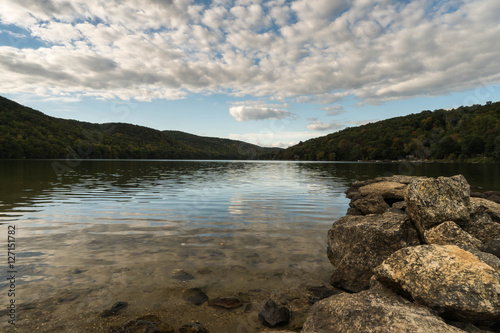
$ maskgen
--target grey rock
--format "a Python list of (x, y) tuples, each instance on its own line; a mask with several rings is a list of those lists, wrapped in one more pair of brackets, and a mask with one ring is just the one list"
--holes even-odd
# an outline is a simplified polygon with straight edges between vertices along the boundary
[(195, 277), (191, 274), (187, 272), (183, 271), (180, 271), (178, 272), (172, 276), (172, 278), (183, 282), (189, 281), (194, 279)]
[(479, 211), (483, 211), (487, 213), (492, 219), (492, 220), (496, 222), (500, 222), (500, 204), (494, 202), (486, 199), (480, 198), (472, 198), (470, 199), (471, 203), (471, 209), (473, 214)]
[(470, 201), (470, 187), (465, 178), (461, 175), (450, 177), (440, 177), (436, 179), (430, 178), (420, 179), (413, 182), (408, 185), (405, 199), (407, 206), (406, 211), (417, 229), (420, 235), (424, 237), (424, 231), (440, 224), (446, 221), (453, 221), (462, 226), (469, 218), (471, 206)]
[(469, 221), (463, 225), (463, 229), (470, 234), (484, 243), (487, 243), (494, 239), (500, 238), (500, 223), (495, 222), (492, 218), (483, 207), (478, 207), (471, 215)]
[(109, 309), (105, 310), (102, 312), (101, 312), (100, 316), (104, 318), (116, 315), (124, 310), (128, 307), (128, 303), (123, 301), (118, 301)]
[(199, 322), (195, 322), (195, 323), (183, 325), (180, 329), (179, 327), (179, 333), (208, 333), (208, 330), (202, 326)]
[(328, 233), (328, 256), (334, 268), (330, 281), (334, 287), (356, 292), (369, 288), (369, 281), (373, 273), (373, 269), (380, 264), (395, 251), (408, 246), (420, 245), (420, 243), (415, 230), (405, 215), (388, 212), (381, 215), (353, 216), (345, 216), (336, 221)]
[(311, 307), (308, 317), (302, 329), (302, 333), (329, 333), (333, 332), (352, 333), (364, 332), (397, 333), (402, 332), (425, 333), (458, 333), (463, 331), (447, 324), (440, 318), (432, 313), (428, 308), (413, 303), (381, 286), (377, 286), (372, 289), (354, 294), (344, 293), (330, 297), (318, 302)]
[(498, 239), (494, 239), (485, 244), (484, 245), (481, 249), (484, 252), (486, 252), (494, 255), (499, 258), (500, 258), (500, 238), (496, 238)]
[(476, 256), (454, 245), (423, 245), (401, 249), (393, 254), (374, 270), (376, 279), (386, 286), (406, 297), (428, 307), (447, 318), (476, 324), (491, 325), (500, 321), (500, 276), (496, 270), (483, 262)]
[(371, 193), (364, 197), (360, 198), (352, 203), (353, 208), (357, 209), (360, 213), (364, 215), (373, 214), (382, 214), (389, 209), (389, 205), (385, 202), (383, 196), (379, 194)]
[(183, 298), (187, 301), (196, 305), (200, 305), (208, 301), (208, 296), (199, 288), (188, 288), (183, 294)]
[(273, 300), (268, 300), (259, 314), (259, 321), (264, 325), (270, 327), (274, 327), (287, 325), (290, 321), (290, 312), (287, 308), (282, 306), (278, 306)]
[(493, 195), (489, 195), (487, 198), (488, 200), (496, 203), (500, 203), (500, 195), (495, 194)]
[(428, 244), (445, 245), (462, 245), (474, 248), (479, 248), (482, 246), (482, 242), (465, 231), (462, 228), (452, 221), (447, 221), (431, 229), (424, 232), (425, 238)]
[(168, 324), (161, 321), (157, 316), (151, 315), (147, 315), (134, 320), (130, 320), (121, 327), (110, 328), (110, 333), (130, 333), (134, 332), (161, 333), (174, 333), (175, 331), (173, 327)]

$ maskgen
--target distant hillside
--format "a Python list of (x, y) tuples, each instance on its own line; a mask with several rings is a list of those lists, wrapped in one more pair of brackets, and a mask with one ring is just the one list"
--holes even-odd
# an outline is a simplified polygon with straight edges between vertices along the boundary
[(487, 162), (500, 161), (500, 102), (495, 103), (487, 102), (486, 105), (477, 105), (449, 110), (424, 111), (420, 113), (394, 118), (347, 129), (318, 138), (312, 139), (275, 153), (274, 159), (334, 161), (333, 160), (345, 161), (368, 160), (427, 159), (461, 161), (478, 161)]
[(279, 150), (274, 148), (264, 148), (243, 142), (226, 139), (203, 137), (176, 131), (160, 131), (146, 127), (122, 123), (95, 124), (84, 122), (54, 118), (5, 98), (0, 97), (0, 158), (6, 159), (19, 158), (113, 158), (130, 159), (258, 159), (270, 156)]

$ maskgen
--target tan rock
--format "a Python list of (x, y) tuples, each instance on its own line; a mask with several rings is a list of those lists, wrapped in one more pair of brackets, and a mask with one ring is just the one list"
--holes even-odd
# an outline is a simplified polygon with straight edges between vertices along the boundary
[(479, 249), (482, 245), (482, 242), (465, 231), (462, 228), (452, 221), (447, 221), (431, 229), (424, 232), (425, 238), (428, 244), (445, 245), (463, 245)]
[(347, 293), (336, 295), (315, 303), (311, 308), (301, 333), (330, 333), (334, 332), (345, 333), (373, 332), (388, 333), (392, 332), (397, 333), (403, 332), (424, 333), (463, 333), (464, 331), (446, 324), (442, 319), (435, 315), (427, 308), (413, 303), (381, 286), (369, 290), (354, 294)]
[(381, 195), (385, 198), (390, 199), (403, 200), (405, 193), (407, 185), (398, 182), (388, 181), (383, 181), (375, 183), (366, 185), (359, 188), (358, 190), (361, 195), (365, 196), (369, 194), (377, 194)]
[(405, 199), (407, 206), (406, 211), (417, 230), (422, 237), (425, 231), (446, 221), (453, 221), (460, 225), (468, 221), (470, 213), (470, 187), (465, 178), (461, 175), (450, 177), (440, 177), (436, 179), (430, 178), (416, 180), (408, 185)]
[(486, 325), (490, 325), (500, 321), (500, 276), (497, 271), (482, 261), (476, 256), (454, 245), (423, 245), (401, 249), (393, 254), (374, 270), (376, 279), (386, 286), (394, 290), (408, 298), (427, 306), (439, 313), (458, 320)]

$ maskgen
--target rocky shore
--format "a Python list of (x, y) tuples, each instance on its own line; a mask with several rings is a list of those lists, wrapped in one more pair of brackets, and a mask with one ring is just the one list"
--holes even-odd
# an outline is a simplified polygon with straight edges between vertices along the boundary
[(312, 306), (302, 329), (302, 333), (352, 332), (500, 332), (500, 208), (498, 193), (471, 193), (469, 184), (462, 175), (433, 178), (403, 176), (383, 177), (355, 183), (345, 193), (351, 200), (347, 215), (335, 221), (328, 233), (328, 256), (334, 268), (330, 283), (345, 292), (320, 300)]
[[(464, 176), (458, 176), (432, 178), (402, 176), (382, 177), (354, 183), (345, 193), (350, 200), (348, 213), (336, 221), (328, 232), (327, 255), (334, 269), (330, 279), (331, 287), (314, 287), (307, 290), (313, 294), (309, 298), (310, 307), (307, 315), (292, 326), (289, 322), (298, 314), (270, 299), (259, 309), (258, 318), (264, 332), (276, 332), (278, 328), (290, 330), (281, 332), (323, 333), (340, 332), (412, 332), (416, 333), (467, 332), (500, 332), (500, 192), (472, 192)], [(196, 305), (206, 303), (210, 306), (227, 309), (244, 308), (244, 314), (252, 311), (248, 295), (241, 293), (234, 297), (221, 297), (210, 300), (199, 287), (185, 290), (183, 297), (186, 301)], [(154, 316), (145, 316), (114, 328), (110, 332), (178, 332)], [(209, 332), (199, 322), (180, 327), (179, 332)], [(126, 305), (119, 302), (110, 311), (118, 311)]]

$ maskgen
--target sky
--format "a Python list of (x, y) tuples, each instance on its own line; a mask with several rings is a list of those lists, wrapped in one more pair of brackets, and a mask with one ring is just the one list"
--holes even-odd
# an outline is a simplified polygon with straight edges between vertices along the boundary
[(455, 0), (451, 1), (409, 0), (150, 0), (2, 0), (0, 6), (0, 95), (56, 117), (101, 123), (120, 121), (165, 130), (178, 130), (198, 135), (236, 139), (264, 146), (285, 147), (349, 127), (426, 110), (445, 109), (500, 100), (500, 0)]

